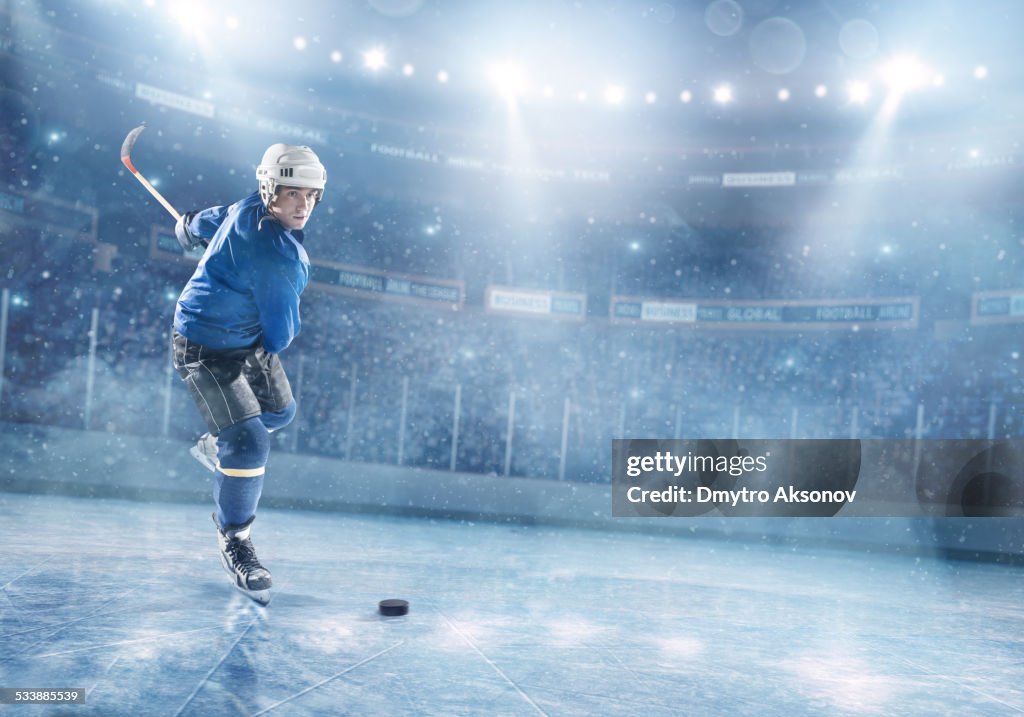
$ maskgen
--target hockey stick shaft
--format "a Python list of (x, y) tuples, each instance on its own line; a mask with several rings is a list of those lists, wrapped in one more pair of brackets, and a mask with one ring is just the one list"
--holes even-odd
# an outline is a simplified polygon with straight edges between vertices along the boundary
[(161, 205), (173, 216), (176, 221), (180, 219), (181, 215), (161, 194), (134, 165), (131, 159), (131, 152), (138, 137), (145, 128), (145, 122), (131, 131), (126, 137), (122, 145), (121, 154), (121, 160), (124, 165)]

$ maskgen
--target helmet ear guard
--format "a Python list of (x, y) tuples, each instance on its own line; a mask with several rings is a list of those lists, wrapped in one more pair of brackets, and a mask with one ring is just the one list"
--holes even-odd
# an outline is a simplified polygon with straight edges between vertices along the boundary
[(273, 145), (266, 150), (256, 173), (261, 199), (265, 207), (269, 206), (279, 186), (318, 189), (316, 203), (321, 201), (326, 181), (326, 171), (315, 153), (307, 146), (291, 145), (280, 143)]

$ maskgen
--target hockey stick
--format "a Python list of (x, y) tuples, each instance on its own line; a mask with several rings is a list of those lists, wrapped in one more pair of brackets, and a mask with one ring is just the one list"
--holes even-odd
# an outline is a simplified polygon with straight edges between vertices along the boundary
[(135, 143), (141, 133), (146, 127), (144, 122), (131, 131), (127, 135), (122, 145), (121, 152), (121, 161), (136, 178), (162, 205), (174, 218), (177, 221), (182, 217), (174, 208), (150, 183), (136, 168), (133, 164), (131, 158), (131, 153)]

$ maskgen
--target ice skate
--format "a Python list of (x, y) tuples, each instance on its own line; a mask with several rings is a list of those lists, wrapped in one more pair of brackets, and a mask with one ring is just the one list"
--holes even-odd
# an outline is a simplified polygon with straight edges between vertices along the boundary
[(205, 467), (212, 472), (217, 471), (217, 456), (218, 448), (217, 437), (209, 433), (205, 433), (200, 437), (195, 445), (190, 448), (191, 455)]
[(237, 589), (250, 598), (263, 605), (269, 603), (272, 583), (271, 573), (260, 564), (249, 536), (253, 517), (243, 525), (229, 527), (221, 531), (215, 514), (211, 514), (218, 531), (218, 540), (222, 565), (231, 578)]

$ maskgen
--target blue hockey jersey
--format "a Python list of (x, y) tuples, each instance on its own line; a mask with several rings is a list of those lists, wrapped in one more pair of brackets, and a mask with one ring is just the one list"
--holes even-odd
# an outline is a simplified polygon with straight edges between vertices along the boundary
[(309, 259), (302, 245), (303, 235), (300, 230), (289, 230), (267, 215), (257, 191), (234, 204), (209, 208), (197, 213), (187, 228), (195, 235), (210, 241), (209, 245), (196, 270), (178, 298), (174, 319), (174, 328), (189, 340), (214, 349), (232, 349), (261, 345), (269, 353), (279, 353), (288, 346), (300, 330), (299, 299), (309, 280)]

